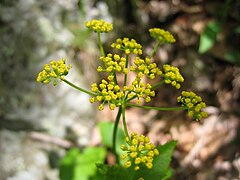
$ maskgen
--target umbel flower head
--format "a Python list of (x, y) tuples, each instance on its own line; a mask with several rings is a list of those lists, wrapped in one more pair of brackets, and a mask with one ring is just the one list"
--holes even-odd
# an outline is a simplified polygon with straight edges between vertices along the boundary
[[(184, 81), (184, 80), (177, 67), (175, 67), (168, 65), (163, 65), (163, 72), (158, 68), (156, 63), (151, 63), (149, 58), (141, 59), (139, 56), (135, 57), (134, 63), (128, 69), (126, 66), (127, 61), (125, 57), (122, 57), (117, 54), (112, 54), (110, 53), (105, 56), (101, 56), (99, 60), (103, 62), (103, 66), (99, 66), (97, 70), (99, 72), (106, 72), (108, 75), (107, 80), (102, 80), (102, 83), (98, 85), (95, 82), (92, 86), (92, 91), (97, 94), (97, 97), (91, 97), (90, 102), (92, 103), (96, 101), (102, 102), (103, 103), (99, 106), (99, 110), (103, 110), (104, 104), (106, 101), (109, 105), (109, 107), (112, 111), (115, 107), (122, 105), (123, 100), (129, 101), (137, 98), (136, 104), (140, 104), (143, 98), (146, 102), (150, 102), (155, 93), (152, 86), (148, 83), (144, 83), (141, 79), (145, 76), (150, 79), (154, 79), (158, 76), (163, 77), (165, 83), (170, 84), (179, 90), (180, 86), (180, 83)], [(116, 73), (121, 73), (127, 75), (129, 71), (136, 72), (136, 78), (131, 82), (129, 86), (126, 85), (122, 87), (119, 86), (116, 79)]]
[(202, 109), (206, 107), (206, 105), (203, 101), (202, 103), (202, 98), (194, 93), (195, 92), (188, 92), (184, 91), (181, 93), (181, 97), (180, 95), (177, 100), (182, 104), (182, 106), (186, 107), (188, 110), (188, 115), (193, 118), (197, 120), (201, 120), (203, 118), (207, 117), (208, 115), (207, 113), (202, 111)]
[(99, 20), (93, 19), (93, 20), (85, 22), (85, 26), (90, 29), (94, 31), (94, 32), (105, 33), (106, 33), (112, 30), (113, 28), (112, 24), (107, 22), (103, 20)]
[(134, 170), (138, 170), (141, 168), (148, 167), (146, 168), (151, 169), (153, 166), (153, 161), (155, 156), (159, 155), (159, 152), (152, 143), (151, 144), (149, 138), (144, 136), (145, 135), (137, 135), (137, 133), (135, 132), (133, 132), (130, 137), (131, 138), (126, 137), (126, 140), (127, 146), (122, 144), (121, 149), (127, 153), (125, 153), (121, 155), (121, 158), (126, 161), (124, 165), (127, 168), (132, 167), (130, 166), (134, 167)]
[(101, 61), (104, 63), (105, 67), (99, 66), (97, 70), (99, 72), (106, 72), (110, 74), (112, 74), (116, 72), (121, 73), (127, 74), (128, 73), (128, 69), (126, 67), (125, 69), (126, 59), (127, 58), (121, 57), (117, 54), (112, 55), (114, 54), (109, 53), (105, 58), (105, 56), (101, 56), (100, 58), (100, 62)]
[(181, 84), (184, 80), (184, 79), (180, 73), (178, 68), (167, 64), (163, 65), (163, 71), (162, 71), (158, 68), (156, 63), (151, 63), (149, 58), (145, 58), (145, 60), (142, 59), (138, 57), (136, 57), (134, 63), (134, 65), (130, 66), (130, 70), (138, 73), (136, 77), (140, 78), (144, 75), (151, 79), (155, 79), (157, 75), (158, 76), (162, 76), (164, 78), (164, 82), (167, 84), (171, 84), (173, 86), (177, 89), (178, 89), (181, 87), (180, 82)]
[(59, 79), (63, 80), (64, 78), (68, 73), (72, 66), (73, 65), (68, 65), (68, 67), (65, 63), (65, 59), (60, 59), (62, 60), (56, 61), (54, 60), (49, 63), (51, 64), (46, 64), (44, 65), (44, 69), (40, 72), (39, 73), (36, 80), (37, 82), (41, 82), (47, 84), (51, 82), (52, 80), (54, 85), (57, 85)]
[(134, 65), (130, 66), (130, 70), (136, 72), (137, 72), (137, 77), (142, 79), (143, 75), (145, 75), (149, 78), (152, 79), (156, 79), (154, 78), (158, 75), (162, 75), (162, 71), (158, 68), (156, 63), (151, 63), (149, 58), (142, 59), (138, 57), (136, 57), (134, 61)]
[(122, 39), (118, 38), (115, 43), (113, 43), (112, 42), (111, 47), (114, 48), (124, 51), (127, 54), (134, 53), (132, 54), (141, 55), (142, 53), (142, 48), (141, 44), (139, 44), (135, 41), (137, 40), (131, 39), (131, 40), (128, 38), (124, 38)]
[(110, 110), (114, 110), (117, 104), (118, 105), (121, 101), (121, 100), (124, 96), (124, 94), (121, 90), (120, 92), (120, 87), (112, 81), (108, 82), (106, 80), (102, 80), (102, 82), (98, 85), (95, 83), (92, 84), (92, 92), (96, 93), (97, 95), (96, 97), (92, 97), (89, 99), (91, 103), (95, 102), (96, 101), (102, 102), (102, 104), (100, 104), (98, 108), (99, 110), (103, 110), (104, 108), (104, 103), (107, 102), (108, 102)]
[(167, 64), (163, 65), (163, 67), (164, 72), (163, 75), (164, 81), (166, 84), (170, 84), (176, 88), (177, 89), (179, 89), (181, 87), (180, 82), (181, 84), (184, 80), (184, 79), (180, 73), (178, 68), (173, 66), (171, 66)]
[(137, 102), (135, 103), (140, 104), (142, 99), (146, 100), (145, 101), (145, 102), (149, 102), (151, 101), (151, 97), (155, 97), (155, 93), (152, 89), (151, 91), (152, 87), (149, 83), (146, 84), (141, 81), (140, 82), (140, 78), (136, 78), (132, 83), (130, 86), (125, 86), (122, 88), (114, 81), (114, 77), (113, 75), (109, 75), (108, 77), (108, 81), (104, 80), (98, 85), (95, 83), (92, 84), (92, 92), (96, 93), (98, 95), (94, 97), (92, 97), (88, 100), (92, 103), (97, 101), (102, 103), (98, 106), (99, 111), (104, 109), (104, 104), (106, 101), (109, 105), (110, 110), (114, 110), (116, 106), (121, 106), (125, 98), (129, 99), (136, 98), (137, 98)]
[[(122, 105), (124, 100), (131, 100), (137, 97), (137, 104), (141, 104), (141, 99), (144, 99), (146, 103), (151, 101), (151, 97), (155, 97), (155, 93), (152, 89), (152, 87), (150, 84), (142, 82), (141, 79), (144, 74), (150, 77), (155, 77), (156, 73), (157, 74), (162, 72), (157, 68), (155, 63), (153, 64), (148, 63), (142, 64), (140, 63), (145, 61), (139, 59), (139, 63), (135, 62), (140, 66), (131, 67), (130, 69), (126, 67), (126, 58), (122, 57), (117, 54), (112, 54), (110, 53), (105, 56), (101, 56), (99, 61), (102, 61), (104, 66), (99, 66), (97, 70), (99, 72), (107, 72), (108, 74), (107, 80), (102, 80), (102, 82), (98, 85), (95, 83), (92, 84), (92, 91), (98, 95), (95, 97), (91, 97), (90, 102), (92, 103), (96, 101), (102, 102), (98, 109), (103, 111), (104, 104), (106, 101), (109, 105), (109, 107), (112, 111), (116, 107)], [(127, 75), (129, 71), (134, 71), (138, 72), (137, 76), (132, 82), (129, 86), (126, 85), (122, 87), (119, 86), (116, 79), (116, 73), (121, 73)], [(146, 62), (150, 62), (149, 58)]]
[(169, 32), (165, 30), (158, 28), (152, 28), (150, 29), (149, 30), (150, 34), (153, 38), (158, 40), (159, 42), (166, 43), (174, 43), (176, 41), (172, 34)]

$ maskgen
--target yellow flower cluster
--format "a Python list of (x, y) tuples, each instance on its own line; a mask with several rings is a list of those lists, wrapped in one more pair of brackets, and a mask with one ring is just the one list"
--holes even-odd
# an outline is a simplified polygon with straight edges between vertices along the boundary
[(104, 71), (111, 74), (111, 73), (116, 72), (123, 72), (121, 73), (127, 74), (128, 72), (128, 68), (125, 68), (126, 60), (127, 59), (119, 56), (120, 55), (115, 54), (113, 55), (109, 53), (105, 58), (105, 56), (101, 56), (100, 59), (105, 65), (105, 68), (104, 68), (101, 66), (99, 66), (97, 70), (98, 72), (102, 72)]
[(50, 64), (46, 64), (44, 65), (44, 69), (40, 72), (39, 73), (36, 80), (37, 82), (41, 82), (47, 84), (52, 81), (54, 85), (57, 85), (59, 79), (63, 80), (65, 75), (67, 75), (69, 71), (72, 66), (70, 65), (67, 66), (65, 63), (65, 59), (62, 59), (58, 61), (51, 61)]
[(111, 110), (113, 110), (116, 106), (120, 106), (124, 100), (131, 100), (137, 97), (137, 104), (141, 104), (141, 99), (144, 99), (146, 103), (151, 101), (151, 97), (155, 97), (155, 93), (152, 89), (152, 87), (150, 84), (146, 84), (141, 81), (141, 78), (145, 75), (152, 79), (157, 75), (159, 75), (162, 73), (157, 67), (156, 63), (150, 63), (150, 58), (143, 60), (136, 56), (135, 62), (135, 66), (130, 67), (130, 71), (134, 71), (138, 73), (136, 78), (132, 82), (130, 86), (124, 86), (120, 88), (116, 81), (116, 72), (126, 74), (128, 74), (129, 69), (126, 66), (126, 58), (121, 57), (117, 54), (110, 54), (110, 53), (105, 56), (101, 56), (100, 59), (104, 64), (104, 67), (100, 66), (97, 68), (98, 72), (107, 72), (108, 76), (107, 78), (109, 82), (102, 80), (102, 83), (98, 85), (95, 82), (92, 86), (92, 91), (99, 95), (96, 97), (91, 97), (90, 100), (92, 103), (96, 101), (103, 102), (99, 107), (99, 110), (103, 110), (103, 103), (108, 102)]
[(130, 66), (130, 71), (133, 71), (138, 73), (137, 76), (138, 77), (140, 78), (144, 76), (142, 75), (145, 75), (151, 79), (155, 79), (156, 75), (161, 75), (162, 73), (162, 71), (158, 68), (156, 63), (150, 63), (150, 59), (149, 58), (145, 58), (145, 60), (142, 59), (138, 57), (136, 57), (134, 61), (135, 66)]
[(96, 32), (100, 32), (101, 33), (105, 32), (106, 33), (112, 30), (113, 28), (112, 24), (107, 22), (103, 20), (99, 20), (93, 19), (93, 20), (85, 22), (85, 26), (90, 29)]
[(124, 165), (127, 168), (133, 166), (136, 171), (140, 169), (140, 167), (146, 167), (150, 170), (153, 166), (153, 161), (155, 156), (159, 155), (159, 152), (152, 143), (151, 144), (149, 138), (144, 136), (145, 135), (137, 135), (137, 133), (135, 132), (133, 132), (130, 138), (126, 137), (126, 139), (127, 147), (126, 145), (122, 145), (121, 148), (124, 152), (125, 151), (127, 152), (123, 154), (122, 153), (121, 158), (126, 161)]
[(191, 118), (192, 117), (197, 120), (201, 120), (203, 118), (207, 117), (208, 115), (207, 113), (202, 111), (202, 109), (206, 107), (206, 105), (203, 101), (202, 103), (202, 98), (194, 93), (195, 92), (188, 92), (184, 91), (180, 94), (182, 95), (177, 98), (178, 102), (182, 103), (182, 106), (186, 107), (188, 110), (188, 114)]
[(179, 89), (181, 87), (180, 82), (181, 84), (184, 80), (184, 79), (180, 73), (178, 68), (176, 67), (171, 66), (167, 64), (163, 65), (163, 67), (164, 73), (162, 75), (164, 79), (164, 81), (166, 84), (170, 84), (176, 88), (177, 89)]
[(159, 42), (168, 43), (174, 43), (176, 41), (172, 34), (169, 32), (159, 28), (151, 28), (153, 29), (149, 29), (150, 35), (154, 38), (158, 40)]
[(99, 105), (98, 109), (101, 110), (105, 109), (104, 108), (104, 103), (107, 102), (108, 102), (109, 106), (110, 109), (113, 110), (115, 109), (116, 105), (118, 105), (120, 100), (124, 97), (124, 94), (121, 90), (120, 92), (120, 87), (113, 82), (114, 81), (107, 82), (106, 80), (102, 80), (102, 82), (98, 85), (95, 83), (93, 83), (91, 87), (92, 87), (92, 91), (98, 94), (96, 97), (92, 97), (89, 99), (91, 103), (95, 102), (96, 101), (103, 102)]
[(140, 98), (145, 99), (145, 102), (149, 102), (151, 101), (151, 97), (153, 97), (155, 96), (155, 92), (151, 90), (152, 88), (152, 86), (148, 83), (146, 84), (142, 82), (140, 78), (137, 77), (132, 83), (129, 87), (127, 86), (124, 87), (124, 90), (128, 91), (127, 98), (129, 99), (133, 99), (131, 98), (136, 97), (137, 99), (137, 104), (140, 104), (141, 102)]
[(102, 110), (104, 109), (104, 102), (108, 102), (110, 110), (114, 110), (116, 106), (118, 106), (122, 105), (122, 102), (125, 97), (126, 99), (127, 100), (131, 100), (133, 98), (137, 98), (137, 102), (135, 103), (140, 104), (142, 99), (146, 100), (145, 101), (145, 102), (149, 102), (151, 101), (151, 97), (155, 97), (155, 93), (152, 89), (151, 91), (152, 87), (149, 83), (146, 84), (142, 82), (140, 78), (136, 78), (132, 83), (130, 86), (125, 86), (121, 89), (119, 85), (117, 85), (114, 81), (114, 76), (109, 74), (108, 78), (109, 82), (105, 80), (101, 80), (103, 81), (98, 85), (95, 83), (92, 84), (92, 92), (99, 94), (95, 97), (92, 97), (88, 100), (92, 103), (98, 101), (98, 102), (102, 102), (97, 109)]
[(129, 40), (129, 38), (124, 38), (122, 39), (118, 38), (115, 43), (113, 43), (112, 42), (111, 47), (114, 48), (124, 51), (127, 54), (134, 53), (132, 54), (141, 55), (142, 53), (142, 48), (141, 44), (139, 44), (133, 39)]

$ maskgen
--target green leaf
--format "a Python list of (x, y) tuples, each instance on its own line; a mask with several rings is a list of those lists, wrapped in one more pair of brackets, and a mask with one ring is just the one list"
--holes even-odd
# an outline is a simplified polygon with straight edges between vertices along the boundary
[(98, 126), (100, 130), (102, 141), (102, 142), (106, 147), (111, 148), (112, 148), (112, 142), (113, 130), (114, 124), (110, 122), (100, 122), (98, 125)]
[(169, 175), (170, 168), (170, 164), (175, 147), (177, 143), (177, 141), (171, 141), (163, 145), (158, 146), (157, 148), (159, 151), (159, 155), (154, 159), (153, 170), (158, 172), (159, 173), (161, 178), (163, 179), (167, 176)]
[(68, 180), (73, 179), (74, 173), (74, 168), (77, 156), (80, 154), (79, 150), (76, 148), (72, 148), (74, 149), (70, 149), (66, 154), (65, 157), (61, 160), (60, 165), (60, 170), (59, 168), (60, 173), (59, 176), (60, 174), (60, 179), (63, 180)]
[(233, 52), (229, 52), (225, 55), (225, 59), (229, 62), (235, 64), (240, 64), (240, 53), (235, 51), (231, 51)]
[(101, 174), (103, 179), (106, 180), (129, 180), (133, 179), (131, 177), (131, 173), (129, 173), (128, 169), (125, 168), (121, 166), (117, 165), (111, 166), (104, 164), (97, 164), (98, 172)]
[(63, 180), (80, 180), (78, 179), (85, 180), (89, 180), (91, 176), (95, 176), (97, 170), (96, 163), (103, 163), (105, 159), (106, 155), (106, 151), (104, 148), (100, 147), (87, 147), (81, 154), (79, 150), (75, 148), (70, 150), (63, 159), (60, 164), (60, 179)]
[(235, 33), (240, 34), (240, 26), (237, 26), (234, 30)]
[(75, 172), (74, 176), (74, 180), (80, 180), (78, 179), (84, 180), (84, 179), (88, 180), (90, 176), (92, 176), (96, 173), (97, 167), (96, 168), (96, 163), (103, 163), (105, 159), (106, 155), (106, 151), (104, 148), (100, 147), (89, 147), (85, 149), (82, 155), (77, 157), (76, 164), (74, 171)]
[(214, 22), (209, 22), (206, 26), (203, 33), (201, 34), (200, 39), (199, 49), (199, 53), (204, 53), (210, 49), (211, 48), (212, 48), (215, 43), (216, 39), (218, 33), (220, 32), (221, 28), (220, 24), (218, 22), (212, 21)]
[[(102, 141), (103, 145), (104, 145), (109, 148), (112, 148), (113, 135), (114, 123), (112, 122), (100, 122), (98, 125), (98, 126), (100, 130)], [(123, 152), (122, 151), (120, 148), (122, 144), (125, 144), (125, 136), (123, 130), (120, 128), (117, 129), (116, 146), (117, 146), (116, 150), (118, 155), (119, 155)]]
[(161, 179), (163, 180), (167, 180), (171, 178), (173, 174), (172, 170), (170, 169), (172, 168), (169, 168), (166, 173), (166, 176)]

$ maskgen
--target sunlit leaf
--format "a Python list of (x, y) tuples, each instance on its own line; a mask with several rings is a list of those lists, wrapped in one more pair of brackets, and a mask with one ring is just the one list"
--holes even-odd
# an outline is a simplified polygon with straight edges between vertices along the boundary
[(78, 180), (80, 179), (85, 180), (83, 179), (85, 176), (86, 180), (87, 180), (96, 173), (97, 167), (96, 168), (96, 163), (102, 163), (104, 160), (106, 156), (106, 151), (104, 148), (100, 147), (89, 147), (85, 149), (82, 155), (77, 157), (75, 169), (74, 180)]
[[(103, 144), (109, 148), (112, 148), (113, 140), (113, 135), (114, 123), (112, 122), (100, 122), (98, 125), (98, 126), (100, 130), (102, 141)], [(122, 129), (118, 128), (117, 133), (116, 142), (117, 150), (116, 148), (117, 154), (121, 154), (122, 152), (122, 150), (120, 148), (121, 145), (125, 143), (125, 137), (124, 133)]]
[(128, 170), (129, 169), (124, 168), (124, 167), (117, 165), (111, 166), (104, 164), (97, 164), (98, 170), (98, 171), (102, 176), (103, 179), (108, 180), (123, 180), (132, 179), (131, 175)]
[(217, 34), (220, 32), (221, 28), (220, 24), (218, 22), (212, 21), (214, 22), (209, 22), (206, 26), (203, 33), (201, 34), (200, 39), (199, 49), (199, 53), (204, 53), (210, 49), (211, 48), (212, 48), (216, 41)]
[(89, 178), (96, 175), (97, 170), (96, 163), (103, 163), (105, 159), (106, 155), (106, 151), (104, 148), (100, 147), (88, 147), (82, 152), (75, 148), (70, 150), (63, 159), (60, 164), (60, 179), (63, 180), (87, 180), (91, 179)]

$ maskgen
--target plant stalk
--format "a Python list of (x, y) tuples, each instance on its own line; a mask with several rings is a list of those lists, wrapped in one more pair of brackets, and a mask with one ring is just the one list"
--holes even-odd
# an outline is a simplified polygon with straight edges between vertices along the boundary
[(188, 108), (185, 107), (169, 107), (171, 108), (163, 107), (157, 107), (147, 106), (143, 106), (135, 104), (130, 103), (126, 103), (126, 107), (127, 106), (135, 107), (149, 110), (154, 110), (167, 111), (180, 110), (184, 110)]
[(102, 42), (100, 32), (96, 33), (98, 34), (98, 39), (100, 51), (102, 56), (105, 56), (105, 52), (104, 51)]
[[(129, 57), (127, 53), (126, 57), (126, 61), (125, 68), (128, 68), (128, 63), (129, 59), (128, 61)], [(127, 82), (127, 74), (125, 74), (124, 79), (124, 86), (126, 86)]]
[(150, 54), (149, 58), (152, 58), (153, 56), (156, 52), (161, 42), (159, 40)]
[(113, 148), (113, 152), (116, 156), (116, 144), (117, 130), (119, 122), (122, 112), (122, 107), (120, 106), (118, 110), (118, 111), (115, 121), (113, 132), (113, 145), (112, 150)]
[(122, 105), (122, 118), (123, 122), (124, 132), (126, 137), (130, 138), (128, 132), (126, 121), (125, 114), (125, 105)]
[(65, 79), (61, 80), (63, 81), (72, 87), (78, 90), (87, 94), (91, 96), (96, 96), (96, 94), (86, 90), (82, 88), (77, 86), (69, 81)]
[(161, 81), (152, 86), (152, 89), (156, 89), (156, 88), (164, 83), (164, 80)]

